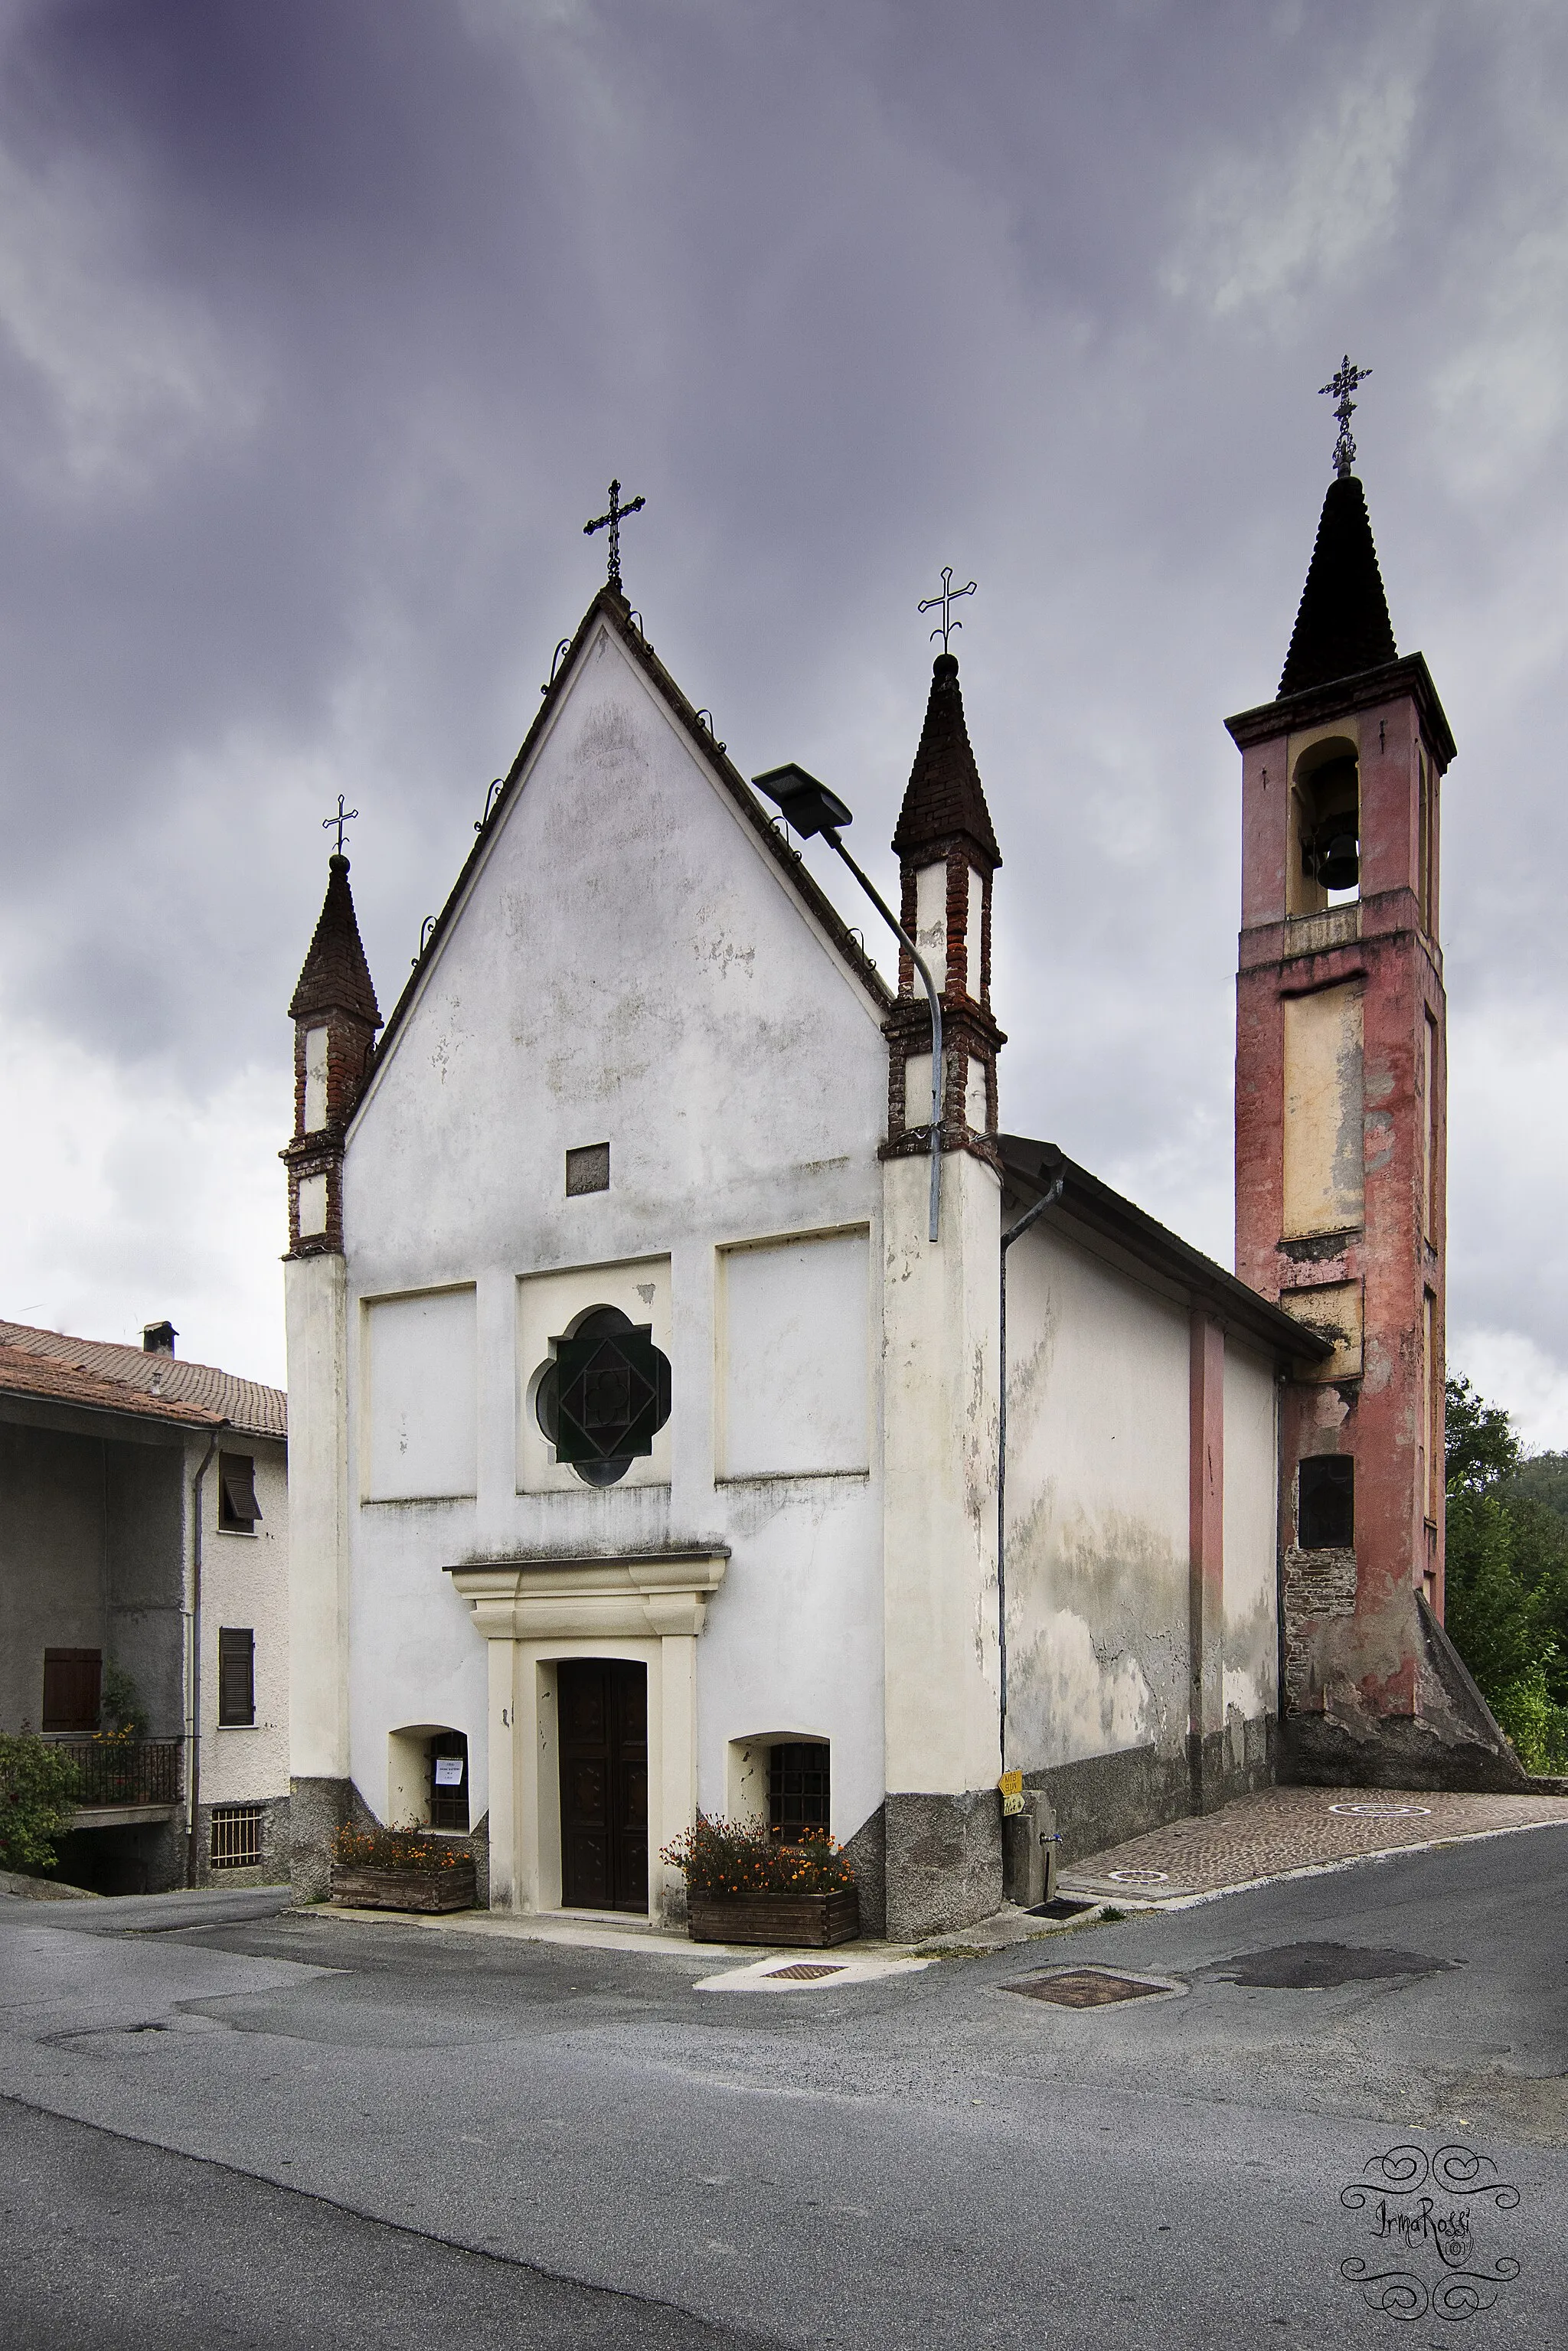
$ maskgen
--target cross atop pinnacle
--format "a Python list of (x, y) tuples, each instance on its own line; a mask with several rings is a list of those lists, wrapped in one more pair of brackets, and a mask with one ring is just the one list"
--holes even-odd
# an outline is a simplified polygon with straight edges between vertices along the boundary
[(644, 507), (645, 499), (640, 495), (624, 507), (619, 503), (621, 486), (619, 479), (612, 479), (610, 486), (608, 512), (584, 525), (584, 535), (591, 535), (599, 529), (609, 527), (607, 578), (609, 585), (618, 593), (622, 592), (620, 558), (620, 524), (623, 518), (639, 511)]
[(976, 592), (977, 584), (973, 580), (965, 587), (957, 589), (952, 587), (952, 566), (944, 566), (941, 572), (942, 587), (940, 594), (920, 601), (917, 608), (919, 612), (940, 609), (942, 616), (940, 623), (930, 632), (933, 641), (938, 634), (942, 635), (944, 654), (949, 651), (948, 640), (951, 632), (961, 627), (962, 622), (950, 617), (952, 602)]
[(1373, 371), (1352, 363), (1347, 352), (1329, 382), (1319, 388), (1319, 396), (1334, 395), (1336, 402), (1334, 412), (1339, 429), (1333, 454), (1334, 469), (1337, 477), (1343, 479), (1352, 475), (1356, 453), (1356, 444), (1350, 429), (1350, 419), (1357, 404), (1351, 395)]
[(337, 836), (336, 854), (340, 857), (344, 855), (344, 830), (348, 823), (358, 819), (359, 810), (345, 809), (345, 795), (339, 793), (337, 812), (322, 820), (323, 829), (335, 830)]

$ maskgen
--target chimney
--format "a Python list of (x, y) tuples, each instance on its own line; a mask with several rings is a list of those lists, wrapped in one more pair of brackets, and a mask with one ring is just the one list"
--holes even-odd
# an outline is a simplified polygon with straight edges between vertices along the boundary
[(144, 1353), (173, 1357), (175, 1351), (174, 1342), (178, 1334), (171, 1322), (163, 1321), (144, 1326), (142, 1333), (142, 1350)]

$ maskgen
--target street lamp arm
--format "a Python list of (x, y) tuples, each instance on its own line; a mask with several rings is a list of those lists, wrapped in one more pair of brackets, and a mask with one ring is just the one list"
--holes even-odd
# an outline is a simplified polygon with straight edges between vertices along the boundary
[(933, 1038), (930, 1145), (929, 1240), (935, 1244), (939, 1237), (941, 1183), (941, 1126), (945, 1078), (941, 997), (925, 958), (869, 878), (845, 847), (836, 830), (824, 824), (820, 836), (837, 852), (908, 954), (924, 984), (931, 1012)]

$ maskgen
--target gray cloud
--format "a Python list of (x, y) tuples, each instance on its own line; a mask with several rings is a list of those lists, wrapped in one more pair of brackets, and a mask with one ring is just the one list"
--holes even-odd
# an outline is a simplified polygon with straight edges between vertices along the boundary
[(1568, 1442), (1567, 1270), (1553, 1254), (1564, 950), (1555, 902), (1566, 827), (1553, 768), (1563, 650), (1568, 35), (1548, 8), (1188, 5), (751, 5), (247, 0), (44, 0), (5, 12), (0, 91), (0, 679), (5, 709), (0, 952), (13, 1094), (83, 1165), (100, 1126), (152, 1104), (189, 1193), (190, 1266), (168, 1244), (142, 1151), (117, 1146), (69, 1223), (37, 1219), (0, 1264), (8, 1297), (91, 1329), (181, 1311), (235, 1367), (277, 1371), (275, 1149), (287, 1124), (286, 1003), (323, 885), (321, 817), (340, 789), (364, 811), (352, 845), (361, 922), (385, 1002), (465, 853), (488, 778), (506, 766), (599, 573), (580, 529), (613, 470), (650, 502), (626, 536), (627, 581), (659, 649), (747, 768), (798, 757), (847, 792), (866, 845), (885, 842), (923, 711), (928, 648), (913, 606), (949, 559), (982, 582), (958, 643), (970, 720), (1007, 861), (997, 901), (1005, 1116), (1060, 1140), (1218, 1253), (1228, 1248), (1230, 991), (1237, 914), (1236, 761), (1218, 721), (1273, 692), (1310, 549), (1333, 433), (1316, 388), (1347, 344), (1375, 370), (1356, 423), (1398, 641), (1426, 649), (1461, 746), (1448, 799), (1446, 925), (1454, 1019), (1454, 1324), (1535, 1351)]

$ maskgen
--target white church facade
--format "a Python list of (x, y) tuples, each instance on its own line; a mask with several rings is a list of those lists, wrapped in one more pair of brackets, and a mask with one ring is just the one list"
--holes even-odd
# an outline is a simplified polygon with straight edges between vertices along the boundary
[(891, 992), (781, 830), (660, 664), (614, 585), (592, 602), (384, 1030), (339, 855), (293, 1006), (298, 1053), (288, 1253), (293, 1832), (298, 1881), (319, 1889), (329, 1828), (365, 1813), (474, 1837), (496, 1907), (680, 1913), (683, 1883), (658, 1857), (697, 1809), (829, 1824), (858, 1868), (866, 1928), (909, 1938), (986, 1915), (1004, 1896), (1003, 1771), (1052, 1803), (1069, 1858), (1270, 1778), (1280, 1706), (1281, 1388), (1329, 1345), (1051, 1146), (1009, 1134), (1001, 1117), (988, 950), (998, 851), (966, 732), (955, 660), (941, 655), (897, 835), (904, 924), (935, 972), (944, 1019), (939, 1225), (929, 1237), (932, 1022), (909, 955)]

